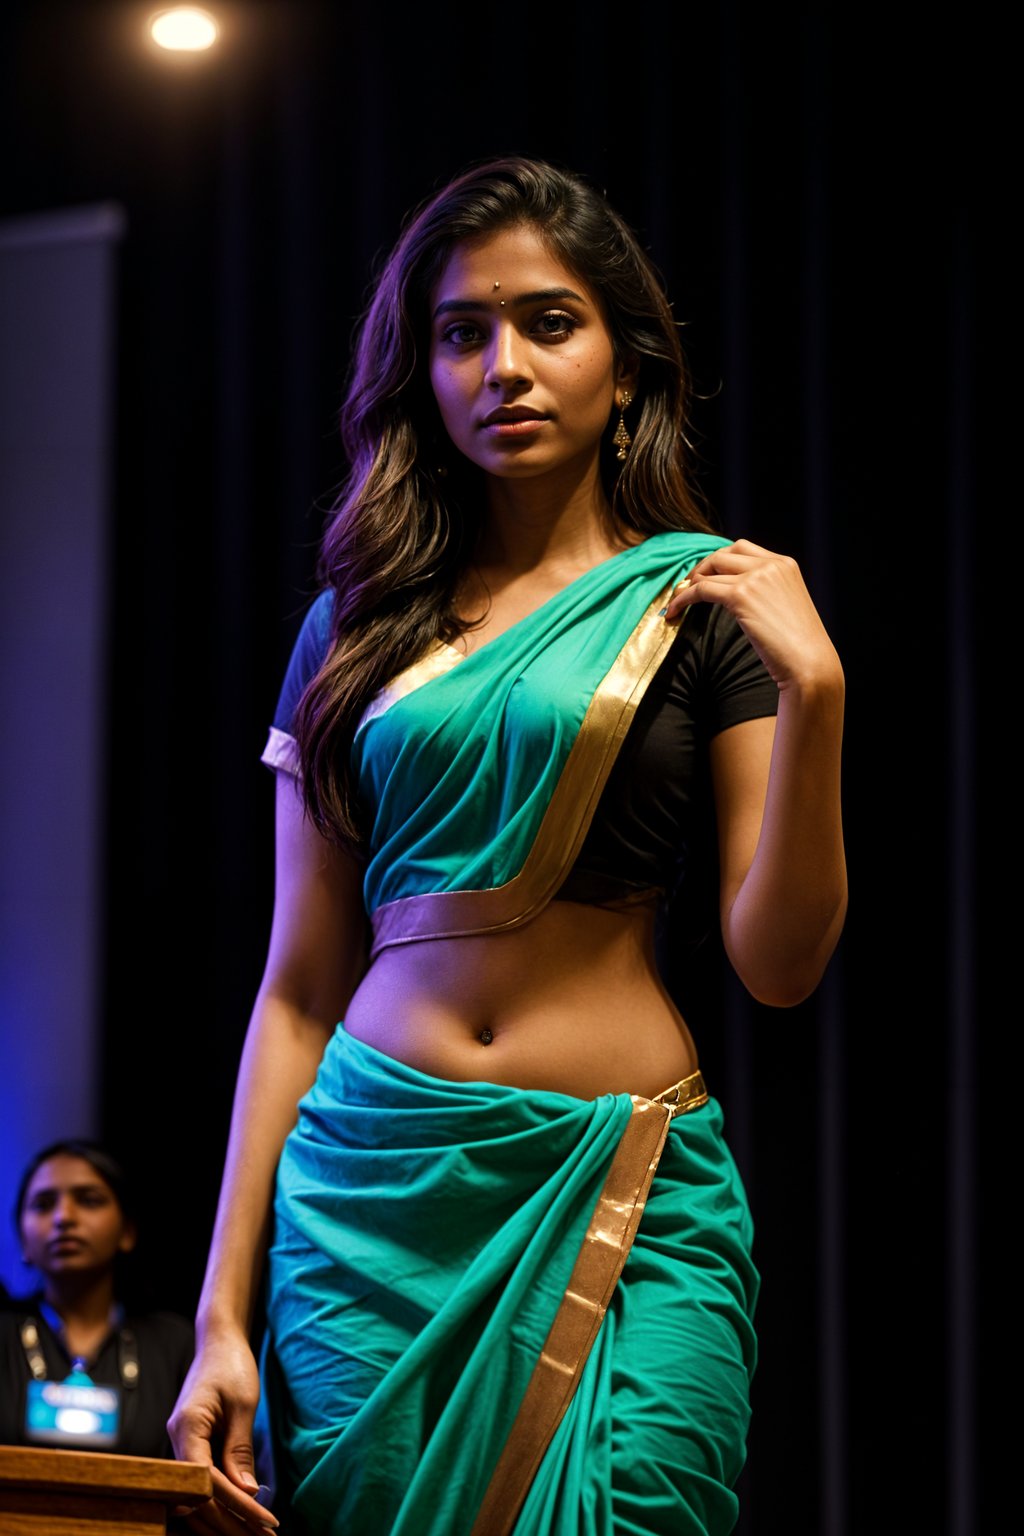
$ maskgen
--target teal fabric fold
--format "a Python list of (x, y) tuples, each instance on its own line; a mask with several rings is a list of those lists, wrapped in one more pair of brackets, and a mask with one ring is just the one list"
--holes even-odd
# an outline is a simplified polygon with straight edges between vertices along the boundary
[(370, 710), (356, 733), (352, 761), (362, 801), (374, 809), (364, 890), (368, 913), (404, 897), (454, 891), (481, 891), (505, 884), (521, 871), (590, 702), (643, 615), (662, 589), (681, 580), (697, 561), (729, 541), (712, 534), (669, 531), (624, 550), (577, 578), (534, 612), (445, 671), (381, 710)]
[[(469, 1532), (564, 1289), (631, 1107), (628, 1094), (585, 1101), (556, 1093), (434, 1079), (355, 1040), (340, 1025), (281, 1157), (270, 1260), (264, 1386), (274, 1431), (282, 1503), (291, 1536), (455, 1536)], [(750, 1259), (751, 1224), (742, 1186), (722, 1137), (720, 1109), (712, 1103), (674, 1121), (636, 1240), (581, 1382), (516, 1525), (517, 1536), (607, 1536), (625, 1530), (724, 1536), (736, 1521), (734, 1483), (742, 1464), (755, 1345), (751, 1322), (758, 1280)]]

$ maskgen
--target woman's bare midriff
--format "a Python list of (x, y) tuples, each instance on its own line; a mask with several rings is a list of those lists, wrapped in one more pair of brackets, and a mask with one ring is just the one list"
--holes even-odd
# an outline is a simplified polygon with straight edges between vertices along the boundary
[(697, 1053), (690, 1033), (659, 978), (654, 957), (652, 907), (616, 911), (556, 900), (524, 927), (499, 934), (410, 943), (386, 948), (371, 965), (351, 1000), (344, 1022), (348, 1034), (431, 1076), (467, 1081), (480, 1080), (560, 1092), (583, 1098), (624, 1091), (650, 1096), (697, 1069)]

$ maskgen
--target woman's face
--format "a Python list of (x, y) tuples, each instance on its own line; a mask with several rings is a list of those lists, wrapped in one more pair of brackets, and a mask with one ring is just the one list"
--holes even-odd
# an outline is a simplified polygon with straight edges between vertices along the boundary
[(621, 392), (632, 383), (616, 362), (611, 335), (596, 294), (549, 250), (534, 227), (523, 224), (455, 246), (431, 297), (430, 380), (444, 424), (457, 449), (486, 472), (502, 478), (527, 478), (563, 469), (596, 467), (599, 446)]
[(118, 1252), (128, 1252), (135, 1244), (135, 1233), (109, 1185), (85, 1158), (59, 1153), (39, 1166), (29, 1184), (19, 1220), (24, 1259), (47, 1276), (100, 1272), (111, 1267)]

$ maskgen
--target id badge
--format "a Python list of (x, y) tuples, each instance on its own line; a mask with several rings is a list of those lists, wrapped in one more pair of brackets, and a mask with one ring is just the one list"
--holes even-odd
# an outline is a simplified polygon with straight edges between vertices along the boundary
[(117, 1443), (121, 1413), (121, 1387), (77, 1384), (68, 1381), (32, 1380), (27, 1385), (25, 1435), (30, 1442), (69, 1449), (80, 1448), (111, 1450)]

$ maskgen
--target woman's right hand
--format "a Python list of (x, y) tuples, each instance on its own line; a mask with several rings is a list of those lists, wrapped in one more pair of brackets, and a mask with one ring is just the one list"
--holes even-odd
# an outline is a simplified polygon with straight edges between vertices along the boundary
[[(259, 1486), (254, 1474), (253, 1421), (259, 1398), (259, 1372), (248, 1339), (242, 1330), (220, 1331), (202, 1337), (167, 1427), (176, 1459), (209, 1465), (213, 1482), (213, 1499), (187, 1513), (188, 1528), (205, 1536), (240, 1536), (245, 1530), (263, 1536), (277, 1527), (278, 1520), (254, 1498)], [(214, 1462), (214, 1447), (220, 1452), (220, 1468)]]

